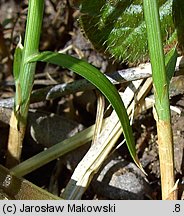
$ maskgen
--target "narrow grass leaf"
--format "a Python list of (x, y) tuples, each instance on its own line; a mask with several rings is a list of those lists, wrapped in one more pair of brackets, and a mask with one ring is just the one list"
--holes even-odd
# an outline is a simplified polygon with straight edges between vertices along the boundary
[(22, 58), (22, 55), (23, 47), (21, 43), (21, 38), (15, 50), (14, 58), (13, 69), (13, 73), (15, 81), (17, 81), (19, 77), (20, 70)]
[(17, 112), (19, 109), (19, 107), (21, 103), (21, 87), (19, 77), (21, 69), (22, 58), (23, 50), (23, 46), (21, 42), (21, 38), (20, 36), (19, 43), (17, 45), (16, 50), (15, 48), (14, 59), (13, 68), (13, 72), (15, 83), (16, 90), (15, 99), (15, 104), (14, 111), (16, 112), (16, 116), (18, 114)]
[(170, 83), (171, 79), (173, 76), (175, 71), (176, 63), (178, 55), (176, 48), (175, 47), (171, 49), (167, 54), (165, 58), (166, 72), (168, 84)]
[(111, 82), (97, 69), (85, 61), (81, 60), (65, 54), (56, 53), (52, 52), (45, 52), (38, 54), (34, 55), (28, 59), (28, 62), (32, 62), (39, 61), (50, 63), (64, 67), (69, 69), (75, 72), (83, 77), (89, 81), (93, 84), (104, 94), (111, 104), (115, 110), (120, 120), (125, 138), (127, 143), (127, 146), (132, 157), (136, 164), (141, 168), (141, 166), (138, 159), (136, 154), (135, 143), (131, 127), (130, 125), (128, 116), (125, 108), (120, 96), (118, 92)]

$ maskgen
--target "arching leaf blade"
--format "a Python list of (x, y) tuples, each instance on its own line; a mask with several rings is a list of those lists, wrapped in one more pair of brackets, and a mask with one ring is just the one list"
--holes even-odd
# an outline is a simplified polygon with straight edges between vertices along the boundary
[(44, 52), (31, 56), (28, 60), (28, 62), (32, 62), (39, 61), (45, 62), (53, 64), (70, 69), (71, 70), (80, 75), (89, 81), (93, 84), (101, 91), (111, 104), (116, 112), (118, 116), (121, 123), (125, 139), (126, 139), (127, 146), (132, 157), (136, 164), (142, 169), (142, 168), (137, 156), (135, 147), (135, 143), (131, 126), (130, 125), (128, 115), (125, 108), (120, 96), (118, 92), (112, 83), (97, 69), (93, 66), (86, 62), (86, 61), (78, 59), (74, 57), (64, 54), (52, 52), (46, 51), (48, 52)]

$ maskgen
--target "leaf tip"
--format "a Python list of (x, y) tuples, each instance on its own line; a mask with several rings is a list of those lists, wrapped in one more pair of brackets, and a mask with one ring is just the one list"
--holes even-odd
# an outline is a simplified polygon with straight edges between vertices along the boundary
[(139, 160), (137, 156), (137, 154), (134, 159), (134, 161), (138, 167), (143, 173), (143, 174), (147, 176), (147, 174), (143, 168), (142, 165)]

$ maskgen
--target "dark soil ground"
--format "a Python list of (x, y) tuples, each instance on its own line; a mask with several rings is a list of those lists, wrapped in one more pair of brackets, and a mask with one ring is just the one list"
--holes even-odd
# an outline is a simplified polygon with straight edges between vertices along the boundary
[[(82, 199), (161, 199), (159, 160), (157, 144), (156, 126), (151, 109), (138, 116), (134, 121), (133, 128), (136, 139), (138, 154), (142, 164), (148, 176), (144, 178), (133, 164), (125, 145), (119, 149), (104, 162), (103, 167), (110, 166), (110, 175), (103, 174), (103, 171), (97, 175), (84, 195)], [(118, 63), (114, 63), (94, 50), (81, 31), (78, 22), (79, 12), (70, 5), (72, 1), (66, 0), (62, 1), (58, 0), (46, 0), (44, 19), (40, 45), (40, 50), (51, 50), (55, 51), (68, 49), (67, 53), (86, 60), (104, 72), (114, 71), (120, 68), (127, 68), (128, 64), (119, 65)], [(0, 0), (0, 7), (0, 99), (13, 97), (15, 92), (12, 73), (12, 58), (15, 48), (20, 36), (24, 37), (26, 16), (27, 12), (27, 1), (9, 0)], [(95, 122), (96, 108), (96, 95), (94, 91), (88, 91), (69, 95), (58, 99), (31, 104), (31, 107), (42, 112), (54, 113), (65, 118), (69, 121), (75, 122), (75, 126), (78, 130), (79, 124), (86, 128)], [(63, 158), (61, 163), (58, 165), (58, 161), (54, 161), (32, 173), (24, 177), (34, 183), (58, 195), (68, 182), (75, 166), (82, 156), (79, 152), (85, 153), (87, 147), (82, 149), (78, 150), (77, 155), (76, 162), (72, 160), (69, 155)], [(183, 154), (184, 126), (184, 96), (181, 94), (171, 98), (171, 104), (178, 107), (181, 111), (181, 116), (172, 111), (172, 119), (174, 139), (175, 165), (175, 169), (176, 179), (180, 179), (179, 188), (179, 199), (182, 199), (184, 168)], [(64, 83), (80, 79), (80, 77), (67, 70), (49, 65), (39, 63), (36, 72), (34, 89), (38, 89), (59, 83)], [(31, 137), (29, 129), (26, 136), (23, 151), (22, 160), (26, 159), (39, 152), (47, 145), (37, 142)], [(8, 133), (8, 125), (1, 122), (0, 126), (1, 128), (1, 163), (4, 164), (4, 160), (6, 153), (6, 149)], [(98, 175), (103, 175), (107, 177), (104, 181), (98, 180)], [(56, 174), (59, 165), (61, 174), (57, 174), (57, 179), (51, 178)], [(43, 134), (44, 139), (47, 135)], [(118, 142), (122, 141), (121, 137)], [(56, 132), (61, 134), (61, 131)], [(58, 126), (56, 125), (56, 131)], [(52, 139), (50, 134), (50, 140)]]

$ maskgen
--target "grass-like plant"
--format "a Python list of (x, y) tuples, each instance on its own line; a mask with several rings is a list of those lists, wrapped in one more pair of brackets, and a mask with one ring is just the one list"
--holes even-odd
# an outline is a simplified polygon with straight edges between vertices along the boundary
[(160, 169), (161, 173), (162, 195), (162, 199), (176, 199), (175, 191), (172, 191), (174, 187), (175, 182), (174, 173), (174, 161), (173, 140), (171, 122), (171, 118), (169, 102), (169, 80), (166, 73), (164, 53), (163, 48), (159, 13), (157, 0), (143, 0), (144, 9), (144, 13), (146, 24), (147, 34), (148, 40), (149, 52), (152, 68), (153, 85), (154, 89), (155, 101), (155, 107), (154, 111), (155, 119), (157, 123), (158, 143), (159, 151)]
[(24, 42), (24, 46), (23, 47), (20, 41), (15, 52), (13, 70), (15, 82), (16, 90), (14, 109), (11, 116), (10, 125), (10, 129), (8, 146), (7, 161), (7, 166), (11, 167), (17, 164), (20, 160), (22, 148), (22, 144), (24, 137), (26, 126), (30, 97), (33, 85), (35, 70), (36, 66), (36, 62), (28, 64), (26, 61), (29, 56), (37, 53), (39, 49), (39, 45), (41, 30), (43, 16), (44, 4), (44, 0), (35, 1), (31, 0), (29, 3), (28, 18), (27, 16), (26, 30)]
[(39, 45), (39, 41), (41, 29), (41, 25), (43, 16), (43, 11), (44, 1), (30, 0), (28, 8), (28, 13), (26, 29), (26, 33), (24, 42), (24, 46), (19, 44), (15, 52), (14, 65), (14, 75), (16, 86), (15, 104), (11, 119), (10, 128), (9, 140), (8, 147), (7, 166), (10, 167), (15, 166), (20, 159), (22, 146), (26, 125), (31, 93), (32, 89), (35, 71), (36, 63), (38, 61), (42, 61), (58, 65), (69, 69), (77, 73), (82, 76), (96, 86), (107, 98), (114, 108), (120, 120), (129, 151), (136, 164), (140, 166), (138, 159), (136, 155), (135, 147), (135, 143), (134, 139), (130, 125), (129, 120), (127, 113), (120, 96), (118, 92), (111, 82), (98, 70), (94, 67), (86, 62), (64, 54), (57, 53), (51, 52), (47, 52), (39, 53), (38, 49)]
[[(169, 95), (168, 90), (169, 86), (169, 82), (173, 74), (177, 55), (174, 47), (169, 53), (166, 58), (164, 56), (162, 42), (161, 33), (168, 33), (169, 25), (172, 26), (168, 41), (164, 40), (166, 43), (170, 43), (175, 37), (174, 28), (172, 22), (171, 10), (165, 10), (171, 7), (172, 0), (164, 1), (159, 1), (160, 10), (162, 14), (161, 20), (164, 24), (163, 28), (160, 28), (159, 8), (156, 0), (147, 0), (139, 1), (140, 7), (136, 8), (137, 23), (130, 22), (129, 28), (120, 28), (121, 26), (127, 25), (130, 17), (132, 20), (132, 11), (134, 11), (134, 1), (128, 1), (123, 6), (121, 0), (112, 1), (98, 0), (81, 0), (81, 9), (83, 14), (80, 21), (88, 36), (88, 30), (95, 30), (92, 39), (96, 39), (96, 45), (101, 50), (106, 50), (112, 56), (122, 61), (124, 59), (139, 63), (139, 59), (148, 59), (147, 37), (148, 37), (149, 53), (152, 66), (155, 95), (155, 113), (157, 124), (160, 162), (161, 166), (162, 194), (162, 199), (175, 199), (175, 194), (172, 190), (175, 181), (174, 176), (173, 148), (169, 101)], [(7, 166), (12, 167), (11, 172), (18, 176), (22, 176), (44, 164), (83, 144), (91, 139), (94, 128), (89, 128), (84, 131), (41, 153), (39, 155), (16, 166), (20, 161), (22, 145), (25, 131), (31, 94), (32, 90), (36, 66), (36, 62), (40, 61), (57, 65), (67, 68), (82, 76), (98, 88), (103, 93), (115, 110), (119, 118), (128, 149), (135, 163), (141, 168), (139, 161), (136, 154), (135, 143), (127, 112), (120, 96), (113, 84), (106, 78), (104, 74), (85, 61), (64, 54), (53, 52), (39, 52), (39, 43), (43, 16), (44, 0), (29, 0), (25, 39), (23, 44), (19, 43), (16, 49), (14, 57), (14, 75), (16, 87), (15, 102), (10, 124), (10, 129), (7, 160)], [(136, 35), (142, 37), (138, 46), (134, 48)], [(85, 30), (85, 20), (87, 21), (87, 25), (90, 29)], [(142, 19), (143, 15), (144, 10), (145, 21)], [(118, 32), (119, 29), (126, 33)], [(116, 35), (111, 36), (111, 31)], [(96, 3), (99, 7), (94, 7)], [(90, 20), (90, 26), (87, 20)], [(102, 13), (100, 18), (99, 12)], [(123, 37), (127, 38), (124, 41)]]

